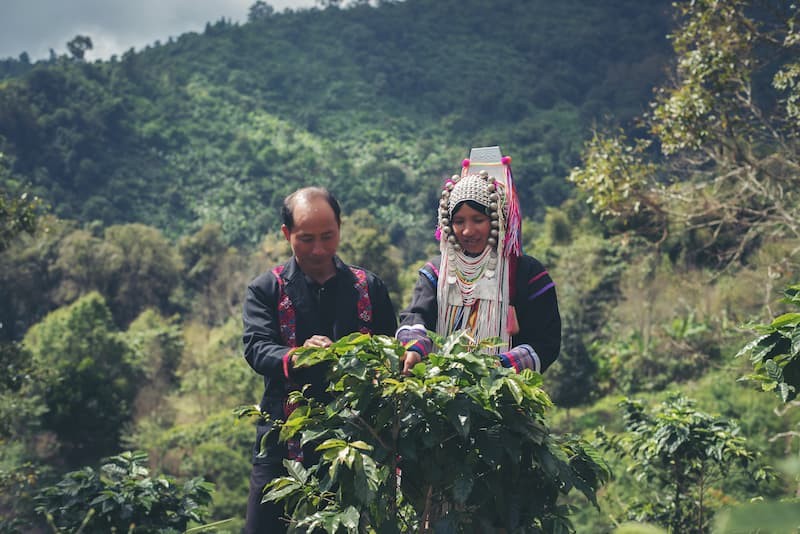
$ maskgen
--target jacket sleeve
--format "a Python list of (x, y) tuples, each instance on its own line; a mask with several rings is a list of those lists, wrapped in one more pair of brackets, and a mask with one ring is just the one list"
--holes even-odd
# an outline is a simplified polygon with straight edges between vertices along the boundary
[(394, 307), (389, 296), (388, 291), (381, 279), (373, 275), (369, 288), (370, 298), (373, 308), (372, 330), (374, 334), (393, 336), (397, 327), (397, 318)]
[(436, 331), (438, 316), (437, 289), (438, 277), (438, 260), (432, 260), (419, 270), (419, 277), (414, 287), (410, 305), (400, 313), (400, 327), (395, 335), (399, 341), (407, 346), (409, 350), (413, 350), (425, 357), (432, 349), (432, 342), (427, 334), (427, 330)]
[(250, 366), (259, 374), (271, 377), (284, 377), (284, 356), (288, 354), (290, 348), (283, 344), (277, 312), (278, 283), (272, 273), (265, 273), (258, 277), (249, 284), (246, 291), (243, 307), (243, 332), (244, 355)]
[[(555, 284), (547, 271), (539, 261), (529, 256), (522, 256), (519, 261), (514, 302), (520, 331), (512, 340), (514, 347), (511, 352), (523, 356), (532, 348), (534, 361), (538, 360), (540, 371), (545, 371), (558, 357), (561, 344), (561, 321), (558, 305)], [(523, 350), (516, 349), (524, 345)]]

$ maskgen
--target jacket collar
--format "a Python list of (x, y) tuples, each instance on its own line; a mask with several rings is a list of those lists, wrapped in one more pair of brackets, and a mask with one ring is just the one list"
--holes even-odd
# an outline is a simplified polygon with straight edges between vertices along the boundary
[[(296, 259), (293, 255), (285, 264), (280, 276), (288, 282), (292, 282), (299, 278), (303, 278), (304, 274), (297, 263)], [(354, 279), (354, 277), (348, 266), (336, 255), (333, 258), (336, 270), (336, 274), (335, 277), (341, 277), (344, 273), (348, 280)]]

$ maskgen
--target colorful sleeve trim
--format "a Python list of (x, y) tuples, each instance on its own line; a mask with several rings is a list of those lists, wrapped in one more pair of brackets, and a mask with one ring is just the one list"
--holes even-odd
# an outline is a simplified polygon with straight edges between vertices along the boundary
[(505, 367), (513, 368), (518, 373), (524, 369), (530, 369), (537, 372), (541, 372), (541, 363), (537, 353), (530, 345), (524, 344), (513, 348), (512, 350), (499, 354), (501, 364)]
[(536, 275), (529, 280), (528, 282), (529, 286), (542, 277), (548, 275), (548, 271), (545, 270)]
[(432, 352), (433, 344), (427, 334), (427, 331), (423, 325), (418, 324), (416, 325), (404, 325), (399, 328), (395, 336), (401, 343), (405, 346), (406, 350), (418, 352), (423, 358)]
[(542, 288), (537, 291), (529, 297), (528, 296), (528, 300), (532, 300), (538, 297), (550, 289), (555, 287), (555, 283), (554, 282), (550, 282), (550, 283), (546, 285)]
[(430, 341), (418, 340), (410, 345), (406, 346), (406, 351), (413, 351), (418, 353), (423, 357), (427, 356), (430, 352)]
[(287, 380), (290, 378), (289, 373), (289, 369), (290, 365), (291, 357), (295, 349), (291, 347), (286, 353), (283, 357), (283, 367), (284, 375)]
[(433, 273), (430, 272), (424, 268), (421, 268), (419, 271), (420, 274), (426, 277), (433, 286), (436, 287), (438, 283), (438, 272), (432, 264), (428, 263), (425, 267), (429, 267), (432, 269)]

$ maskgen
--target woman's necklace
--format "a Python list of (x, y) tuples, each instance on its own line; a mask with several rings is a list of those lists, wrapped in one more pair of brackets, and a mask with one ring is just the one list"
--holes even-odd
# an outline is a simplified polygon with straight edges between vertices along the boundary
[(448, 284), (457, 284), (462, 297), (463, 306), (472, 306), (475, 300), (475, 289), (478, 281), (483, 277), (493, 278), (497, 260), (491, 246), (487, 246), (482, 253), (474, 257), (450, 249), (449, 254)]

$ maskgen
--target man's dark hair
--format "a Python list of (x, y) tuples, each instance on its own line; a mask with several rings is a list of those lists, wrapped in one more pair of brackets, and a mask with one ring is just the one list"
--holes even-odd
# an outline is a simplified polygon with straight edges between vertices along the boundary
[(315, 198), (324, 198), (333, 211), (338, 225), (341, 225), (341, 208), (335, 196), (328, 190), (322, 187), (305, 187), (292, 193), (285, 198), (281, 210), (281, 222), (291, 231), (294, 225), (293, 211), (297, 201), (301, 199), (309, 201)]

